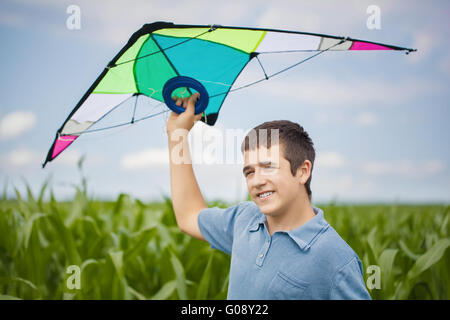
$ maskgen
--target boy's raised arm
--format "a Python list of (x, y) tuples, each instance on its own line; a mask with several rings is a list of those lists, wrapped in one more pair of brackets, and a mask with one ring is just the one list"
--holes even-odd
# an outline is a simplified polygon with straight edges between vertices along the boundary
[(202, 114), (194, 115), (195, 103), (200, 94), (196, 93), (187, 98), (177, 99), (176, 103), (179, 107), (182, 103), (186, 111), (180, 114), (172, 112), (167, 122), (167, 128), (170, 163), (170, 178), (172, 201), (177, 223), (181, 230), (195, 238), (205, 241), (199, 229), (197, 219), (199, 212), (207, 207), (197, 182), (193, 171), (188, 139), (188, 133), (191, 129), (196, 121), (200, 120)]

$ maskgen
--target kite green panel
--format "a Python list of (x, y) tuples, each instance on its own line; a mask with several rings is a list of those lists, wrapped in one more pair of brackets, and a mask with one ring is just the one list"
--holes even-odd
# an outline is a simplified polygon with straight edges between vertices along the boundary
[(148, 39), (149, 35), (147, 34), (139, 38), (134, 45), (129, 48), (118, 60), (115, 67), (111, 68), (106, 75), (92, 93), (134, 93), (138, 92), (136, 87), (134, 75), (133, 71), (134, 61), (133, 61), (136, 57), (144, 42)]
[(139, 92), (159, 101), (163, 101), (162, 89), (168, 80), (178, 75), (161, 50), (150, 36), (142, 46), (135, 63), (135, 74), (137, 87)]
[[(160, 21), (146, 25), (136, 31), (125, 45), (111, 60), (111, 67), (103, 70), (76, 105), (58, 131), (43, 165), (55, 158), (78, 138), (78, 134), (110, 129), (129, 124), (155, 116), (160, 112), (138, 119), (112, 126), (87, 130), (90, 126), (99, 122), (124, 99), (135, 94), (143, 94), (163, 103), (162, 89), (169, 79), (179, 76), (189, 77), (200, 82), (209, 95), (209, 102), (201, 121), (213, 126), (218, 118), (220, 109), (229, 93), (258, 83), (264, 80), (261, 73), (261, 79), (235, 88), (235, 82), (241, 73), (245, 73), (246, 65), (257, 55), (252, 53), (307, 51), (318, 52), (280, 71), (266, 75), (267, 79), (286, 71), (328, 50), (398, 50), (412, 52), (417, 50), (367, 41), (328, 35), (282, 30), (201, 25), (180, 25)], [(185, 97), (195, 92), (193, 88), (178, 88), (170, 94)], [(263, 64), (258, 60), (261, 67), (265, 73)]]
[[(239, 50), (217, 43), (198, 39), (180, 38), (157, 35), (152, 35), (153, 39), (161, 48), (170, 48), (165, 51), (166, 56), (180, 75), (190, 77), (200, 81), (207, 91), (210, 97), (209, 103), (205, 111), (207, 115), (217, 114), (229, 90), (241, 71), (249, 61), (250, 55)], [(184, 42), (183, 45), (176, 46), (180, 41)]]
[[(266, 32), (264, 31), (237, 29), (217, 29), (211, 32), (207, 32), (209, 28), (171, 28), (169, 29), (164, 29), (153, 32), (155, 34), (177, 37), (193, 38), (199, 36), (197, 39), (205, 40), (226, 45), (244, 52), (249, 53), (253, 52), (263, 38)], [(204, 35), (198, 36), (203, 33)]]

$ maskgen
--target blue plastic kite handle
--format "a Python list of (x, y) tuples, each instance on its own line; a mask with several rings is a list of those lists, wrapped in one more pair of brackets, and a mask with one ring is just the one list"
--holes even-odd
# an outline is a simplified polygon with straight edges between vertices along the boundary
[(175, 101), (172, 98), (172, 92), (178, 88), (182, 87), (186, 87), (191, 88), (195, 90), (200, 94), (200, 98), (197, 101), (195, 107), (195, 114), (199, 114), (203, 112), (206, 108), (209, 102), (209, 95), (204, 86), (198, 81), (192, 78), (184, 76), (176, 76), (176, 77), (169, 79), (165, 84), (163, 88), (163, 97), (166, 104), (171, 110), (179, 114), (186, 110), (181, 106), (177, 106)]

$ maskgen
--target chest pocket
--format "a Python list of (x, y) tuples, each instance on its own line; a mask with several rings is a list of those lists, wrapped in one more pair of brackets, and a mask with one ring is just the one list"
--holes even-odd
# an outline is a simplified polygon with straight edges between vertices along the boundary
[(271, 282), (268, 288), (268, 293), (271, 298), (269, 299), (286, 300), (296, 300), (307, 299), (306, 292), (310, 283), (292, 276), (284, 272), (279, 270)]

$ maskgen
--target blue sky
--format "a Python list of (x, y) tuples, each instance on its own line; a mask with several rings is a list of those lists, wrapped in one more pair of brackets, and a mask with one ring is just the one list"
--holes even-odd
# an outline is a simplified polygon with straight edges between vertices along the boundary
[[(143, 200), (157, 199), (170, 193), (167, 142), (164, 127), (167, 116), (156, 117), (118, 130), (82, 136), (60, 156), (43, 170), (41, 165), (58, 129), (74, 106), (110, 60), (126, 42), (132, 33), (146, 23), (158, 21), (192, 24), (214, 24), (285, 29), (345, 36), (419, 49), (409, 55), (397, 52), (330, 52), (313, 59), (273, 79), (229, 95), (221, 111), (215, 130), (223, 133), (230, 129), (245, 131), (265, 121), (287, 119), (297, 122), (310, 134), (315, 145), (317, 156), (312, 179), (313, 202), (339, 201), (344, 202), (450, 202), (450, 157), (448, 120), (450, 116), (449, 100), (450, 60), (449, 26), (450, 2), (434, 1), (432, 6), (420, 1), (231, 1), (221, 3), (206, 1), (4, 1), (0, 2), (0, 36), (2, 41), (0, 87), (0, 182), (10, 196), (14, 196), (14, 187), (23, 192), (25, 179), (36, 194), (47, 177), (52, 176), (51, 185), (57, 198), (70, 198), (74, 191), (72, 184), (79, 184), (80, 176), (76, 163), (85, 154), (84, 170), (91, 196), (99, 198), (115, 198), (121, 191)], [(219, 198), (230, 201), (240, 201), (246, 197), (246, 186), (242, 174), (242, 164), (195, 164), (194, 168), (202, 192), (208, 200)], [(288, 56), (268, 58), (264, 63), (269, 70), (275, 71), (306, 56)], [(66, 11), (70, 5), (78, 5), (81, 13), (81, 29), (69, 30), (65, 23), (70, 15)], [(367, 7), (375, 4), (380, 10), (380, 29), (369, 29)], [(130, 106), (124, 106), (107, 120), (111, 123), (121, 121), (130, 114)], [(245, 83), (260, 72), (257, 66), (250, 66), (238, 83)], [(193, 157), (207, 157), (200, 143)], [(193, 135), (212, 129), (196, 124)]]

